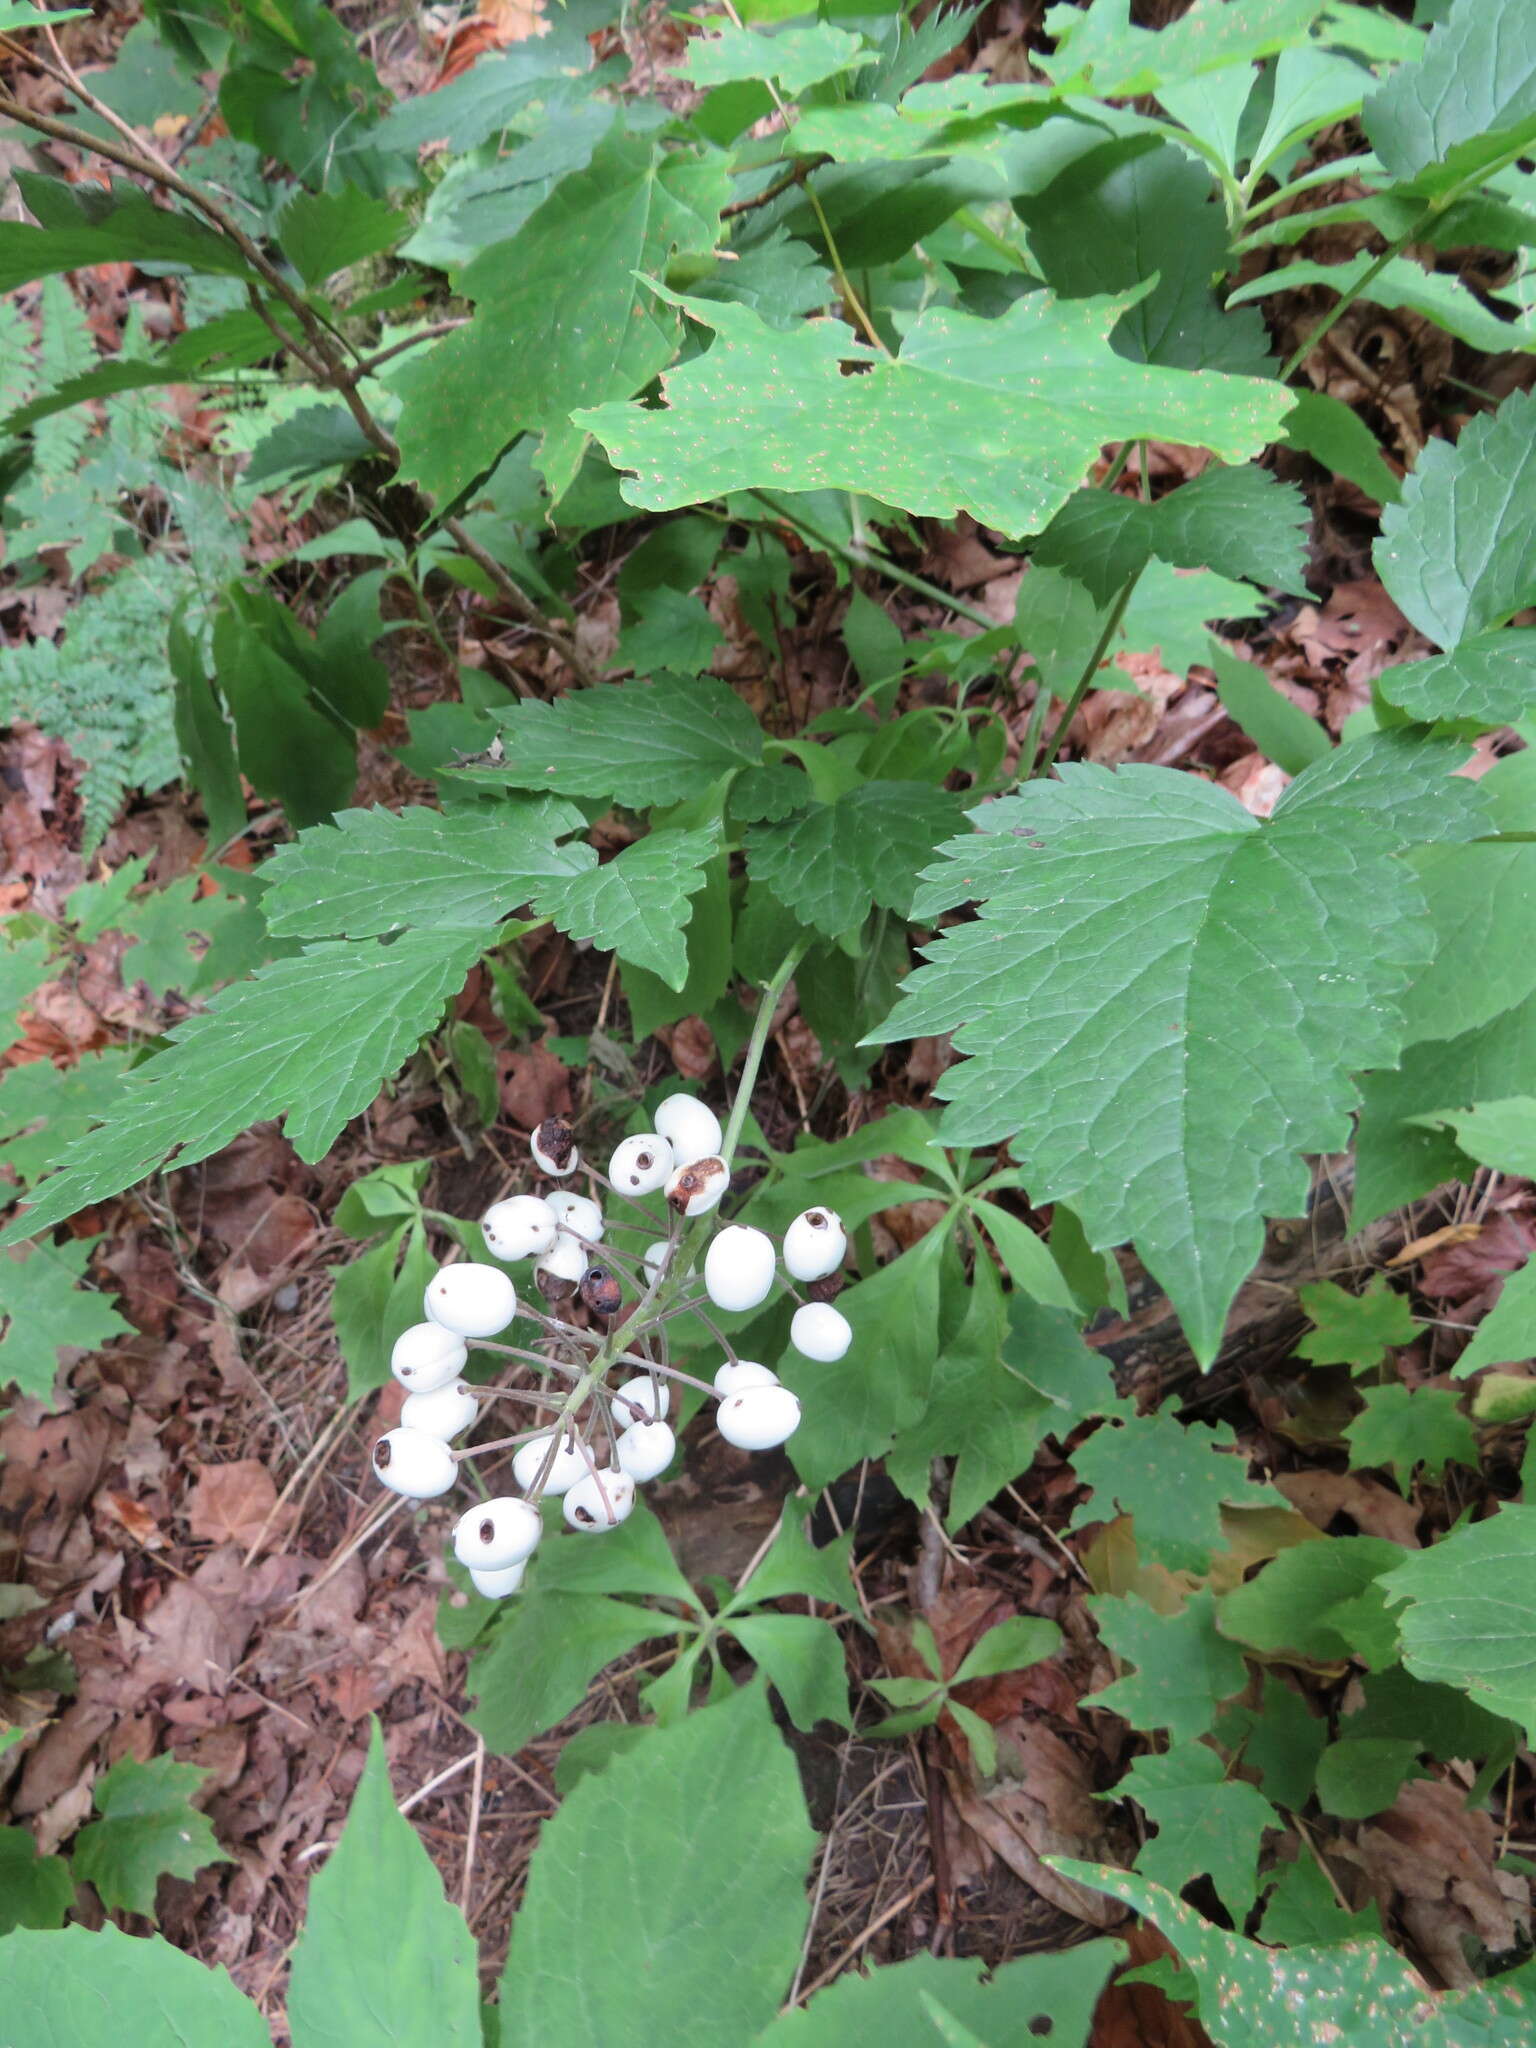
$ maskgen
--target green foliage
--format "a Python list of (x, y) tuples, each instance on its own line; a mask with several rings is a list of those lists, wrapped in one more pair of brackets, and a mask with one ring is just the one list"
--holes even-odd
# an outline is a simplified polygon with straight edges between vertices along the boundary
[(1399, 1610), (1403, 1664), (1418, 1678), (1457, 1687), (1490, 1711), (1521, 1723), (1529, 1740), (1536, 1736), (1536, 1604), (1530, 1560), (1536, 1555), (1536, 1507), (1507, 1504), (1487, 1520), (1458, 1528), (1430, 1549), (1409, 1555), (1380, 1580), (1381, 1591)]
[(1520, 0), (1457, 0), (1432, 31), (1421, 60), (1394, 73), (1367, 100), (1364, 119), (1367, 135), (1386, 169), (1397, 179), (1424, 177), (1424, 189), (1436, 192), (1467, 171), (1517, 153), (1536, 132), (1536, 31)]
[(306, 1923), (293, 1955), (287, 2007), (295, 2039), (318, 2048), (378, 2048), (421, 2041), (429, 2035), (449, 2048), (478, 2048), (482, 2038), (475, 1947), (462, 1916), (443, 1896), (440, 1879), (415, 1831), (396, 1809), (380, 1728), (374, 1721), (365, 1765), (340, 1839), (311, 1883)]
[(1380, 1366), (1390, 1348), (1411, 1343), (1417, 1327), (1408, 1297), (1394, 1289), (1382, 1274), (1373, 1275), (1363, 1292), (1356, 1295), (1334, 1282), (1324, 1281), (1302, 1286), (1298, 1291), (1298, 1300), (1314, 1327), (1297, 1342), (1296, 1355), (1316, 1366), (1346, 1364), (1357, 1370)]
[(1222, 1545), (1221, 1509), (1224, 1503), (1266, 1502), (1272, 1496), (1249, 1482), (1242, 1459), (1212, 1454), (1236, 1449), (1229, 1425), (1179, 1424), (1171, 1413), (1163, 1411), (1104, 1424), (1074, 1453), (1075, 1473), (1090, 1495), (1075, 1511), (1072, 1527), (1110, 1520), (1120, 1513), (1131, 1516), (1138, 1551), (1144, 1561), (1157, 1561), (1171, 1571), (1205, 1572), (1214, 1550)]
[(1139, 1871), (1154, 1882), (1182, 1886), (1193, 1875), (1206, 1875), (1236, 1922), (1241, 1922), (1256, 1898), (1258, 1853), (1265, 1830), (1280, 1825), (1280, 1817), (1267, 1800), (1245, 1780), (1229, 1778), (1222, 1760), (1212, 1748), (1197, 1742), (1174, 1747), (1163, 1754), (1138, 1756), (1115, 1790), (1135, 1799), (1158, 1830), (1135, 1859)]
[(1247, 1678), (1242, 1651), (1218, 1633), (1216, 1602), (1209, 1590), (1191, 1594), (1179, 1611), (1171, 1615), (1157, 1612), (1136, 1597), (1097, 1599), (1092, 1608), (1103, 1641), (1118, 1660), (1135, 1667), (1134, 1675), (1124, 1675), (1091, 1696), (1094, 1704), (1117, 1713), (1138, 1730), (1166, 1730), (1173, 1743), (1185, 1743), (1210, 1731), (1222, 1702), (1242, 1690)]
[(83, 1829), (76, 1840), (73, 1859), (75, 1878), (93, 1885), (105, 1907), (154, 1917), (157, 1886), (161, 1875), (190, 1877), (209, 1863), (225, 1860), (207, 1818), (190, 1803), (207, 1773), (162, 1754), (144, 1765), (125, 1755), (96, 1782), (91, 1795), (99, 1818)]
[(30, 2048), (119, 2048), (127, 2036), (140, 2048), (185, 2048), (191, 2041), (216, 2041), (230, 2048), (269, 2048), (270, 2032), (256, 2007), (240, 1993), (222, 1967), (209, 1968), (163, 1940), (128, 1937), (110, 1924), (94, 1932), (78, 1926), (56, 1932), (8, 1934), (3, 1951), (7, 2027)]
[(79, 1286), (93, 1240), (77, 1239), (58, 1245), (43, 1243), (0, 1255), (0, 1314), (6, 1318), (5, 1334), (0, 1339), (0, 1385), (13, 1382), (21, 1392), (51, 1404), (60, 1348), (67, 1347), (90, 1351), (132, 1327), (118, 1314), (107, 1295)]
[(1358, 1650), (1373, 1665), (1392, 1662), (1397, 1636), (1378, 1581), (1402, 1561), (1400, 1548), (1382, 1538), (1360, 1536), (1304, 1542), (1278, 1553), (1255, 1578), (1224, 1595), (1220, 1602), (1220, 1627), (1225, 1635), (1262, 1652), (1325, 1663), (1345, 1660)]
[(972, 1679), (1023, 1669), (1054, 1654), (1061, 1647), (1062, 1633), (1055, 1623), (1041, 1618), (1018, 1616), (993, 1626), (980, 1637), (954, 1671), (946, 1677), (941, 1668), (931, 1630), (921, 1621), (912, 1624), (912, 1642), (931, 1676), (874, 1679), (871, 1686), (896, 1711), (864, 1730), (871, 1735), (904, 1735), (931, 1724), (946, 1712), (966, 1735), (980, 1773), (992, 1778), (998, 1771), (997, 1742), (990, 1726), (981, 1716), (953, 1696), (955, 1689)]
[(762, 732), (734, 692), (712, 678), (661, 674), (651, 679), (564, 694), (550, 705), (528, 700), (509, 711), (501, 725), (503, 756), (493, 767), (477, 771), (477, 780), (578, 797), (601, 797), (638, 809), (666, 806), (702, 794), (720, 776), (762, 761)]
[(1401, 1491), (1408, 1492), (1414, 1474), (1421, 1466), (1428, 1481), (1438, 1483), (1448, 1462), (1455, 1461), (1475, 1471), (1478, 1466), (1477, 1440), (1470, 1421), (1461, 1410), (1457, 1394), (1443, 1388), (1415, 1388), (1395, 1383), (1363, 1390), (1364, 1410), (1344, 1431), (1353, 1468), (1392, 1467)]
[(19, 1927), (41, 1930), (61, 1929), (75, 1899), (75, 1885), (64, 1857), (40, 1854), (31, 1834), (24, 1827), (0, 1827), (0, 1937)]

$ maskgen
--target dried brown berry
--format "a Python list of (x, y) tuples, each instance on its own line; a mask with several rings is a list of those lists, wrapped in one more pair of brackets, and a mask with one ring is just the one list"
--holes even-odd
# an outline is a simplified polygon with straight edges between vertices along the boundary
[(589, 1309), (606, 1318), (617, 1314), (622, 1305), (622, 1289), (618, 1279), (608, 1267), (590, 1263), (580, 1285), (581, 1298)]

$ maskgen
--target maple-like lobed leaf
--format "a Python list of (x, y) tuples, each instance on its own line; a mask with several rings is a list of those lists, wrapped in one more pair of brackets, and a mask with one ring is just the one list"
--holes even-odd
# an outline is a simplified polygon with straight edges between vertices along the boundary
[(1383, 735), (1331, 754), (1297, 778), (1261, 825), (1224, 792), (1162, 768), (1070, 766), (1061, 777), (973, 811), (977, 835), (949, 843), (916, 895), (919, 919), (974, 900), (981, 912), (933, 941), (879, 1040), (950, 1032), (966, 1059), (938, 1084), (951, 1101), (942, 1130), (956, 1144), (1013, 1140), (1035, 1201), (1069, 1201), (1098, 1249), (1132, 1239), (1175, 1303), (1199, 1359), (1214, 1358), (1230, 1299), (1260, 1253), (1264, 1217), (1300, 1213), (1308, 1182), (1301, 1155), (1346, 1145), (1356, 1070), (1394, 1060), (1404, 1028), (1397, 1000), (1431, 949), (1421, 890), (1402, 852), (1428, 839), (1471, 837), (1481, 812), (1477, 797), (1450, 778), (1462, 755), (1457, 746)]

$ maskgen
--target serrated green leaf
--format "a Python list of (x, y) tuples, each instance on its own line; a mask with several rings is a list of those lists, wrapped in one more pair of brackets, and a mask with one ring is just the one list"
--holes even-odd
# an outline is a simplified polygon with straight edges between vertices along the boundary
[(1000, 1353), (1005, 1363), (1054, 1405), (1056, 1413), (1050, 1432), (1061, 1437), (1074, 1425), (1093, 1416), (1110, 1416), (1130, 1413), (1129, 1404), (1116, 1393), (1110, 1360), (1083, 1340), (1075, 1316), (1035, 1301), (1016, 1290), (1008, 1304), (1008, 1333)]
[(1304, 1854), (1295, 1862), (1284, 1865), (1266, 1900), (1262, 1928), (1265, 1942), (1274, 1946), (1293, 1947), (1340, 1943), (1381, 1934), (1380, 1912), (1374, 1902), (1354, 1913), (1346, 1912), (1337, 1899), (1327, 1876), (1316, 1861)]
[(468, 1718), (492, 1749), (512, 1755), (579, 1705), (596, 1673), (643, 1642), (675, 1632), (676, 1624), (666, 1616), (587, 1592), (540, 1592), (536, 1587), (507, 1605), (484, 1652), (471, 1663), (468, 1686), (478, 1702)]
[(1399, 1611), (1403, 1664), (1418, 1678), (1455, 1686), (1484, 1708), (1522, 1724), (1528, 1741), (1536, 1737), (1536, 1507), (1505, 1503), (1487, 1520), (1458, 1527), (1427, 1550), (1411, 1554), (1379, 1581), (1381, 1592)]
[(1479, 1469), (1477, 1439), (1469, 1418), (1461, 1411), (1458, 1395), (1447, 1389), (1430, 1387), (1411, 1389), (1398, 1382), (1361, 1390), (1366, 1409), (1343, 1430), (1353, 1470), (1385, 1465), (1394, 1471), (1400, 1491), (1408, 1493), (1414, 1473), (1421, 1464), (1429, 1481), (1439, 1483), (1447, 1462), (1454, 1461), (1475, 1472)]
[(270, 2048), (271, 2032), (255, 2005), (240, 1993), (222, 1967), (208, 1967), (162, 1939), (127, 1936), (110, 1923), (93, 1932), (77, 1925), (59, 1932), (20, 1931), (7, 1937), (4, 1953), (7, 2033), (28, 2048), (121, 2048), (127, 2039), (137, 2048), (187, 2048), (190, 2043), (219, 2043), (221, 2048)]
[(587, 167), (565, 176), (514, 237), (490, 246), (463, 271), (457, 288), (477, 305), (472, 325), (434, 347), (428, 363), (404, 381), (406, 400), (399, 427), (404, 474), (444, 500), (459, 494), (523, 429), (546, 432), (543, 466), (557, 500), (576, 475), (585, 435), (568, 424), (575, 409), (629, 397), (672, 360), (678, 342), (679, 319), (645, 290), (642, 279), (663, 275), (674, 254), (703, 254), (714, 247), (730, 184), (724, 155), (704, 160), (664, 151), (652, 137), (615, 131), (599, 142)]
[(1436, 936), (1435, 956), (1414, 981), (1404, 1002), (1408, 1042), (1452, 1039), (1485, 1026), (1527, 1000), (1536, 989), (1536, 844), (1520, 843), (1425, 848), (1414, 859)]
[(1462, 1378), (1489, 1365), (1519, 1363), (1536, 1357), (1536, 1264), (1529, 1262), (1506, 1278), (1494, 1305), (1484, 1317), (1475, 1337), (1452, 1369), (1453, 1377)]
[(396, 1808), (380, 1729), (374, 1720), (365, 1764), (340, 1839), (311, 1882), (304, 1926), (294, 1951), (286, 2005), (295, 2040), (308, 2048), (406, 2048), (430, 2039), (446, 2048), (481, 2048), (479, 1983), (474, 1942), (460, 1912), (443, 1897), (442, 1882), (414, 1829)]
[(308, 286), (319, 287), (334, 274), (363, 259), (390, 249), (408, 232), (409, 219), (386, 202), (343, 183), (318, 193), (296, 188), (276, 221), (276, 234), (283, 252)]
[(1378, 681), (1383, 697), (1421, 721), (1468, 720), (1493, 727), (1526, 719), (1536, 707), (1536, 628), (1508, 628), (1464, 640), (1450, 652), (1421, 661), (1396, 665), (1383, 671)]
[(757, 2038), (756, 2048), (847, 2048), (850, 2042), (878, 2041), (882, 2048), (936, 2048), (946, 2037), (918, 2001), (926, 1993), (950, 2020), (964, 2026), (989, 2048), (1004, 2048), (1048, 2035), (1052, 2048), (1087, 2048), (1094, 2010), (1107, 1975), (1124, 1954), (1117, 1943), (1097, 1940), (1062, 1952), (1016, 1957), (985, 1976), (978, 1960), (920, 1955), (858, 1975), (849, 1971), (803, 2006), (785, 2013)]
[(1257, 1898), (1257, 1857), (1264, 1832), (1282, 1825), (1277, 1811), (1250, 1783), (1226, 1777), (1226, 1767), (1213, 1749), (1191, 1742), (1159, 1755), (1140, 1755), (1114, 1789), (1117, 1796), (1134, 1798), (1157, 1828), (1156, 1837), (1144, 1843), (1136, 1859), (1139, 1871), (1156, 1882), (1182, 1887), (1196, 1874), (1205, 1874), (1238, 1925)]
[(578, 423), (597, 436), (617, 467), (637, 472), (623, 487), (629, 503), (665, 510), (741, 489), (857, 491), (923, 516), (950, 518), (963, 509), (1010, 536), (1039, 530), (1075, 489), (1106, 438), (1142, 434), (1209, 448), (1229, 462), (1244, 462), (1272, 438), (1291, 400), (1269, 380), (1131, 364), (1111, 352), (1107, 336), (1127, 308), (1127, 298), (1065, 300), (1037, 292), (994, 321), (947, 309), (928, 308), (907, 329), (899, 358), (884, 359), (837, 322), (812, 323), (779, 335), (745, 308), (665, 296), (717, 333), (713, 347), (668, 375), (664, 410), (612, 404), (578, 415)]
[(1157, 283), (1124, 312), (1112, 332), (1112, 346), (1123, 359), (1186, 369), (1262, 374), (1269, 361), (1268, 337), (1262, 321), (1253, 315), (1231, 316), (1218, 305), (1211, 282), (1227, 265), (1227, 234), (1221, 211), (1210, 204), (1210, 172), (1176, 145), (1154, 135), (1113, 137), (1084, 153), (1040, 191), (1020, 193), (1013, 203), (1028, 232), (1031, 253), (1050, 289), (1071, 300), (1128, 291), (1155, 275)]
[(52, 1167), (62, 1149), (112, 1110), (131, 1054), (124, 1048), (108, 1048), (61, 1068), (46, 1060), (35, 1060), (0, 1071), (0, 1162), (10, 1168), (24, 1186)]
[(1415, 1762), (1419, 1745), (1411, 1738), (1364, 1738), (1343, 1739), (1329, 1745), (1321, 1754), (1316, 1773), (1316, 1795), (1324, 1811), (1345, 1820), (1363, 1820), (1392, 1806), (1407, 1780), (1428, 1776)]
[(1298, 1692), (1266, 1671), (1258, 1708), (1239, 1706), (1229, 1709), (1214, 1733), (1224, 1753), (1240, 1749), (1243, 1766), (1258, 1773), (1260, 1788), (1275, 1805), (1294, 1811), (1304, 1808), (1313, 1790), (1317, 1762), (1329, 1736), (1328, 1721), (1311, 1713)]
[(1054, 53), (1040, 58), (1041, 66), (1060, 91), (1090, 92), (1104, 99), (1154, 92), (1162, 84), (1271, 54), (1303, 40), (1311, 24), (1322, 11), (1326, 0), (1264, 0), (1264, 4), (1227, 4), (1227, 0), (1196, 0), (1183, 16), (1157, 33), (1137, 26), (1130, 21), (1130, 0), (1091, 0), (1087, 7), (1059, 3), (1048, 10), (1044, 26), (1058, 40)]
[(551, 876), (540, 883), (533, 897), (534, 908), (575, 940), (588, 940), (655, 974), (678, 991), (688, 980), (689, 964), (686, 931), (692, 912), (691, 900), (706, 884), (706, 864), (717, 851), (719, 825), (693, 831), (657, 830), (621, 851), (614, 859), (601, 865), (589, 847), (578, 850), (591, 857), (591, 865), (566, 877)]
[(75, 1901), (75, 1884), (65, 1859), (56, 1855), (41, 1855), (32, 1834), (24, 1827), (0, 1826), (0, 1938), (20, 1927), (38, 1930), (60, 1929)]
[(198, 271), (242, 277), (253, 275), (232, 242), (188, 213), (160, 207), (149, 192), (124, 180), (115, 180), (109, 189), (93, 183), (67, 184), (62, 180), (20, 171), (15, 180), (40, 226), (13, 221), (0, 222), (0, 292), (63, 272), (126, 259), (185, 264)]
[[(113, 1305), (115, 1298), (81, 1284), (93, 1239), (76, 1239), (57, 1245), (44, 1241), (0, 1255), (0, 1314), (7, 1319), (4, 1337), (0, 1339), (0, 1387), (12, 1382), (23, 1392), (51, 1406), (60, 1349), (68, 1347), (91, 1352), (113, 1337), (132, 1330)], [(11, 1229), (20, 1232), (35, 1227), (29, 1214)]]
[(145, 1764), (125, 1755), (94, 1785), (92, 1797), (99, 1819), (82, 1829), (75, 1842), (73, 1861), (76, 1879), (92, 1884), (108, 1911), (128, 1911), (154, 1918), (156, 1891), (162, 1874), (190, 1878), (210, 1863), (230, 1860), (221, 1849), (206, 1816), (191, 1805), (191, 1796), (210, 1774), (163, 1754)]
[[(1221, 1598), (1219, 1623), (1225, 1635), (1271, 1655), (1288, 1652), (1319, 1663), (1342, 1662), (1358, 1651), (1372, 1663), (1392, 1661), (1375, 1653), (1394, 1637), (1378, 1582), (1402, 1560), (1401, 1547), (1380, 1538), (1340, 1537), (1300, 1543), (1278, 1553), (1254, 1578)], [(1357, 1641), (1360, 1601), (1368, 1594), (1381, 1621), (1366, 1640)]]
[(552, 874), (568, 874), (580, 858), (577, 850), (556, 848), (555, 840), (586, 828), (581, 812), (558, 798), (441, 812), (415, 806), (395, 813), (380, 807), (339, 812), (332, 823), (313, 826), (275, 852), (264, 871), (271, 879), (262, 904), (271, 932), (313, 938), (379, 936), (409, 926), (431, 926), (444, 930), (483, 930), (531, 899), (535, 886)]
[(1179, 1613), (1162, 1615), (1135, 1596), (1097, 1598), (1089, 1602), (1101, 1638), (1117, 1660), (1136, 1669), (1089, 1696), (1089, 1704), (1109, 1709), (1140, 1730), (1166, 1730), (1174, 1743), (1187, 1742), (1211, 1730), (1222, 1702), (1243, 1689), (1248, 1671), (1239, 1647), (1217, 1633), (1215, 1597), (1205, 1588), (1191, 1594)]
[(1393, 1288), (1384, 1275), (1375, 1274), (1361, 1294), (1353, 1294), (1335, 1282), (1325, 1281), (1302, 1286), (1298, 1291), (1299, 1302), (1314, 1327), (1296, 1343), (1296, 1355), (1316, 1366), (1347, 1364), (1360, 1370), (1381, 1364), (1389, 1348), (1410, 1343), (1418, 1329), (1408, 1297)]
[(122, 956), (121, 970), (125, 986), (139, 980), (159, 999), (173, 989), (183, 992), (196, 988), (202, 952), (191, 943), (195, 937), (210, 942), (231, 915), (239, 915), (243, 907), (237, 898), (219, 893), (200, 895), (202, 876), (196, 872), (156, 889), (129, 905), (121, 916), (119, 928), (131, 939)]
[(1522, 0), (1455, 0), (1448, 14), (1432, 30), (1420, 61), (1399, 68), (1366, 100), (1363, 116), (1366, 132), (1386, 171), (1395, 179), (1412, 179), (1433, 166), (1442, 168), (1445, 181), (1458, 179), (1499, 158), (1536, 131), (1536, 25)]
[(1154, 556), (1173, 567), (1203, 569), (1288, 591), (1304, 590), (1306, 506), (1299, 491), (1253, 465), (1215, 466), (1159, 501), (1147, 504), (1106, 491), (1085, 489), (1074, 494), (1052, 520), (1032, 551), (1035, 563), (1064, 570), (1085, 584), (1099, 605), (1108, 606), (1131, 577), (1140, 573)]
[(668, 806), (702, 794), (723, 774), (762, 762), (762, 733), (750, 711), (726, 684), (713, 678), (661, 674), (654, 679), (566, 692), (550, 704), (525, 700), (509, 712), (501, 729), (505, 758), (493, 768), (474, 771), (473, 780), (608, 800), (636, 810)]
[(1384, 509), (1381, 534), (1372, 553), (1377, 575), (1400, 610), (1430, 639), (1446, 650), (1503, 622), (1515, 611), (1536, 600), (1536, 391), (1513, 394), (1495, 413), (1479, 415), (1466, 426), (1456, 444), (1435, 439), (1424, 448), (1397, 504)]
[(1224, 1547), (1221, 1512), (1224, 1503), (1273, 1503), (1272, 1492), (1249, 1481), (1243, 1457), (1224, 1454), (1237, 1446), (1229, 1425), (1180, 1424), (1171, 1413), (1161, 1412), (1104, 1424), (1072, 1453), (1073, 1471), (1090, 1496), (1076, 1508), (1069, 1527), (1078, 1528), (1126, 1514), (1132, 1518), (1137, 1549), (1144, 1562), (1158, 1561), (1171, 1571), (1205, 1572), (1215, 1551)]
[(170, 1044), (124, 1080), (118, 1114), (70, 1146), (21, 1219), (0, 1236), (0, 1245), (30, 1235), (145, 1177), (178, 1146), (181, 1165), (206, 1157), (254, 1122), (283, 1115), (289, 1140), (305, 1159), (320, 1158), (350, 1116), (361, 1112), (439, 1016), (493, 936), (492, 932), (407, 932), (388, 944), (328, 943), (257, 970), (250, 980), (223, 990), (172, 1034)]
[(1051, 1856), (1051, 1866), (1069, 1878), (1118, 1898), (1157, 1925), (1178, 1952), (1197, 1986), (1200, 2020), (1219, 2048), (1298, 2048), (1298, 2014), (1302, 2014), (1308, 2048), (1327, 2041), (1330, 2048), (1384, 2048), (1384, 2043), (1413, 2041), (1419, 2048), (1516, 2048), (1526, 2028), (1535, 1975), (1529, 1968), (1449, 1994), (1429, 1994), (1419, 1973), (1384, 1940), (1369, 1938), (1292, 1950), (1267, 1948), (1209, 1924), (1171, 1889), (1110, 1867)]
[(777, 79), (786, 97), (794, 100), (810, 85), (878, 62), (877, 52), (864, 48), (860, 37), (822, 21), (811, 26), (787, 29), (771, 36), (729, 24), (713, 35), (690, 39), (679, 72), (697, 86), (710, 87), (745, 80)]
[(908, 915), (918, 872), (961, 815), (960, 799), (923, 783), (873, 782), (859, 785), (830, 803), (817, 804), (782, 822), (753, 825), (747, 833), (748, 866), (754, 879), (766, 885), (786, 908), (832, 939), (856, 930), (873, 905)]
[[(808, 1913), (804, 1879), (814, 1843), (793, 1758), (774, 1727), (761, 1686), (747, 1686), (674, 1726), (652, 1731), (612, 1769), (584, 1777), (545, 1826), (513, 1932), (501, 1993), (502, 2010), (515, 2013), (522, 2038), (564, 2043), (621, 2041), (632, 2036), (640, 1986), (647, 2026), (676, 2048), (720, 2048), (721, 2042), (747, 2042), (773, 2019), (795, 1968)], [(587, 1951), (592, 1928), (624, 1929), (624, 1968), (594, 1970)], [(707, 1826), (678, 1828), (678, 1800), (682, 1791)]]
[(345, 468), (378, 452), (346, 405), (318, 403), (306, 406), (279, 422), (254, 445), (242, 476), (244, 487), (286, 485)]
[[(1210, 628), (1214, 623), (1253, 617), (1266, 610), (1266, 599), (1249, 584), (1234, 582), (1209, 570), (1179, 571), (1155, 558), (1139, 576), (1110, 651), (1156, 652), (1163, 667), (1181, 676), (1209, 658)], [(1113, 668), (1105, 670), (1102, 681), (1114, 687), (1120, 678)]]
[(948, 844), (913, 905), (920, 919), (968, 899), (983, 903), (977, 919), (943, 932), (879, 1035), (883, 1040), (951, 1031), (967, 1060), (939, 1083), (952, 1102), (943, 1126), (954, 1144), (1015, 1138), (1034, 1201), (1069, 1200), (1097, 1248), (1131, 1237), (1176, 1304), (1198, 1357), (1214, 1357), (1229, 1300), (1260, 1254), (1263, 1216), (1301, 1213), (1308, 1182), (1299, 1154), (1347, 1143), (1352, 1070), (1395, 1057), (1402, 1027), (1397, 1001), (1429, 947), (1420, 891), (1400, 853), (1423, 837), (1468, 836), (1476, 813), (1449, 778), (1461, 750), (1383, 735), (1331, 754), (1295, 780), (1263, 826), (1226, 795), (1169, 770), (1080, 766), (971, 814), (982, 832)]

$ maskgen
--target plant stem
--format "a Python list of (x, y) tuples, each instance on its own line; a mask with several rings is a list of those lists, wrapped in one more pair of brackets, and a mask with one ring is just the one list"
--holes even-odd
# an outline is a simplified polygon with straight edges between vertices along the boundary
[(1097, 643), (1082, 672), (1066, 700), (1063, 712), (1039, 760), (1031, 769), (1026, 779), (1042, 779), (1053, 765), (1074, 716), (1090, 688), (1123, 617), (1139, 577), (1139, 571), (1128, 580), (1114, 600)]
[(778, 1002), (809, 946), (808, 939), (791, 948), (762, 995), (747, 1046), (732, 1108), (723, 1136), (720, 1156), (728, 1168), (743, 1126)]
[(998, 622), (974, 607), (916, 574), (856, 543), (841, 541), (818, 528), (800, 513), (781, 505), (766, 491), (755, 489), (750, 492), (779, 519), (795, 527), (826, 552), (840, 557), (857, 567), (867, 568), (903, 586), (987, 631), (996, 630)]

